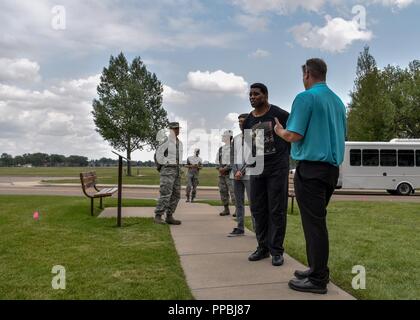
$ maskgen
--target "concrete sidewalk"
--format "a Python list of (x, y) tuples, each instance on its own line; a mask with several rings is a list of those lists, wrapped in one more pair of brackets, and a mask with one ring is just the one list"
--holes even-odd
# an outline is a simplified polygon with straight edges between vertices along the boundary
[[(271, 258), (256, 262), (250, 262), (246, 259), (256, 248), (255, 234), (249, 231), (242, 237), (230, 238), (226, 236), (236, 225), (231, 216), (225, 217), (218, 216), (219, 208), (210, 206), (206, 204), (187, 203), (180, 201), (175, 217), (183, 221), (181, 226), (171, 226), (171, 232), (188, 284), (195, 298), (201, 300), (287, 300), (291, 299), (304, 300), (348, 300), (354, 298), (333, 284), (328, 284), (329, 291), (327, 295), (320, 295), (296, 292), (287, 287), (295, 269), (303, 270), (307, 268), (286, 254), (284, 266), (277, 267), (271, 266)], [(154, 208), (123, 208), (123, 217), (154, 217)], [(99, 216), (105, 218), (116, 217), (116, 208), (108, 208)]]

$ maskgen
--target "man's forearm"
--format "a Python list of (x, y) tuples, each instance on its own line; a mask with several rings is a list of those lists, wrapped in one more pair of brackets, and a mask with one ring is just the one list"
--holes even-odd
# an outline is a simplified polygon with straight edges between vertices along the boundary
[(284, 140), (290, 143), (296, 142), (301, 140), (304, 137), (294, 132), (292, 132), (282, 128), (280, 128), (277, 130), (277, 134)]

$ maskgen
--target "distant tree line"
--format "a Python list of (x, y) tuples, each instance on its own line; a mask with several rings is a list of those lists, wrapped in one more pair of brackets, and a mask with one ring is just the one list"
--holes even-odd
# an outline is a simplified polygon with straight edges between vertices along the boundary
[[(0, 167), (21, 167), (25, 166), (42, 167), (113, 167), (118, 166), (118, 160), (103, 157), (103, 158), (95, 160), (90, 160), (86, 157), (83, 156), (73, 155), (67, 157), (63, 155), (55, 154), (36, 153), (20, 155), (14, 157), (11, 155), (3, 152), (0, 157)], [(154, 167), (155, 163), (152, 161), (133, 161), (132, 164), (141, 167)], [(126, 165), (125, 161), (123, 165)]]
[(89, 165), (89, 161), (87, 157), (80, 156), (76, 155), (72, 155), (68, 157), (64, 156), (65, 155), (39, 153), (27, 154), (19, 155), (14, 157), (4, 152), (0, 157), (0, 166), (4, 167), (19, 166), (49, 167), (81, 167)]
[[(103, 157), (99, 159), (90, 160), (86, 157), (82, 156), (74, 155), (67, 157), (63, 155), (39, 153), (19, 155), (15, 157), (6, 153), (2, 153), (0, 157), (0, 167), (21, 167), (25, 166), (42, 167), (114, 167), (118, 166), (118, 160)], [(156, 165), (154, 161), (149, 160), (147, 161), (131, 161), (131, 166), (144, 167), (155, 167)], [(214, 167), (217, 165), (206, 161), (203, 164), (204, 167)], [(127, 166), (127, 162), (124, 160), (122, 165)]]
[(358, 58), (355, 85), (351, 94), (351, 101), (348, 107), (348, 141), (389, 141), (394, 138), (420, 138), (420, 60), (413, 60), (405, 69), (398, 66), (389, 65), (382, 69), (378, 67), (374, 58), (369, 51), (369, 46), (365, 48)]

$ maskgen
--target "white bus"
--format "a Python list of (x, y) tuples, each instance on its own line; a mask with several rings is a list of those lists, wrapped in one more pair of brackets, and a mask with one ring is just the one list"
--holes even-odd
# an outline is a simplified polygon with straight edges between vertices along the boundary
[(415, 190), (420, 187), (420, 139), (394, 139), (389, 142), (346, 142), (345, 151), (345, 158), (340, 170), (340, 176), (337, 188), (348, 189), (358, 189), (387, 190), (390, 194), (409, 195), (414, 194)]

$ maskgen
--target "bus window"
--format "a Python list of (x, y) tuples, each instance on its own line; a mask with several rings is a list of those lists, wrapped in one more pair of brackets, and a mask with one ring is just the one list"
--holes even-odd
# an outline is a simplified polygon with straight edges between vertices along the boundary
[(362, 162), (363, 166), (378, 166), (379, 164), (379, 150), (375, 149), (364, 149), (362, 155)]
[(395, 167), (397, 164), (397, 155), (396, 150), (381, 150), (380, 153), (380, 164), (381, 166), (390, 167)]
[(350, 151), (350, 165), (353, 166), (361, 166), (361, 150), (359, 149), (353, 149), (351, 150)]
[(420, 167), (420, 150), (416, 150), (416, 166)]
[(398, 150), (398, 166), (405, 167), (413, 167), (414, 165), (414, 150)]

